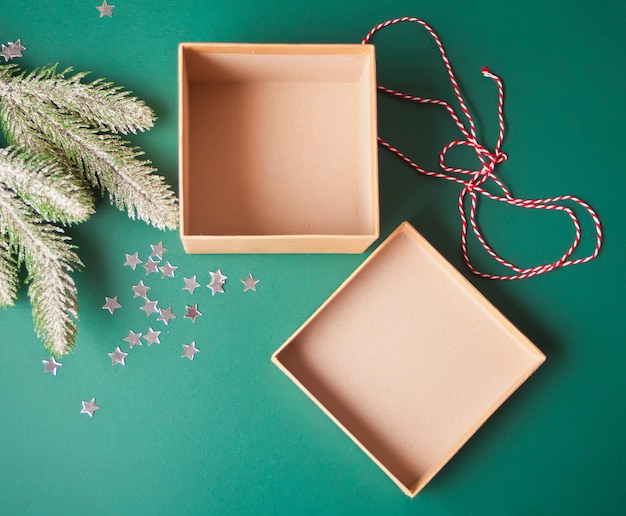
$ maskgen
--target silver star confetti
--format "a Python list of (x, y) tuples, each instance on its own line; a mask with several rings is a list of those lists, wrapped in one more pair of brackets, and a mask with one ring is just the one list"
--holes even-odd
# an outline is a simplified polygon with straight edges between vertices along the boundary
[(150, 256), (152, 257), (156, 257), (160, 260), (162, 260), (163, 256), (168, 250), (162, 245), (162, 241), (157, 244), (150, 244), (152, 252)]
[(186, 290), (193, 294), (196, 288), (201, 286), (200, 285), (196, 280), (196, 275), (195, 275), (191, 278), (184, 278), (185, 285), (182, 289), (182, 290)]
[(80, 414), (84, 413), (90, 416), (91, 417), (93, 417), (95, 411), (99, 410), (101, 407), (96, 404), (96, 400), (97, 399), (93, 398), (89, 401), (82, 401), (82, 408)]
[(131, 330), (130, 329), (128, 336), (125, 338), (123, 340), (129, 343), (131, 349), (136, 345), (142, 345), (141, 339), (142, 335), (142, 333), (135, 333)]
[(56, 376), (57, 372), (57, 368), (62, 366), (62, 364), (55, 361), (54, 357), (51, 357), (50, 360), (41, 360), (44, 365), (44, 374), (47, 373), (51, 373)]
[(252, 274), (250, 272), (248, 276), (248, 277), (244, 279), (241, 280), (244, 286), (244, 292), (251, 290), (256, 291), (256, 286), (257, 284), (260, 280), (253, 278)]
[(149, 347), (153, 344), (160, 344), (160, 341), (159, 336), (161, 333), (161, 331), (155, 331), (150, 327), (147, 334), (146, 333), (143, 337), (146, 341), (147, 342)]
[(184, 318), (189, 318), (194, 324), (195, 322), (197, 317), (202, 315), (198, 310), (198, 305), (196, 304), (193, 306), (186, 306), (186, 312), (184, 316)]
[(155, 261), (150, 258), (143, 265), (146, 271), (146, 275), (148, 275), (152, 273), (156, 273), (160, 272), (158, 267), (160, 263), (159, 261)]
[(112, 365), (121, 364), (121, 365), (125, 365), (125, 358), (128, 354), (124, 352), (122, 352), (120, 348), (119, 349), (119, 345), (114, 352), (107, 354), (111, 357), (112, 361)]
[(127, 254), (125, 255), (126, 259), (124, 266), (128, 266), (135, 270), (137, 265), (143, 263), (138, 257), (138, 252), (133, 253), (135, 254)]
[(169, 325), (169, 321), (176, 318), (176, 317), (172, 312), (172, 307), (165, 309), (160, 309), (160, 314), (157, 318), (158, 321), (163, 321), (165, 325)]
[(21, 44), (20, 38), (15, 42), (8, 42), (8, 47), (3, 44), (1, 46), (0, 54), (5, 60), (7, 62), (12, 59), (19, 57), (23, 57), (22, 51), (27, 49)]
[(138, 281), (140, 282), (136, 285), (131, 287), (134, 293), (133, 299), (134, 298), (141, 297), (145, 299), (147, 299), (147, 292), (151, 287), (144, 285), (143, 281)]
[(96, 6), (96, 9), (98, 9), (100, 13), (100, 18), (105, 17), (105, 16), (112, 17), (112, 10), (116, 7), (113, 5), (109, 5), (106, 0), (104, 0), (101, 6)]
[(185, 357), (190, 359), (188, 360), (193, 360), (195, 355), (196, 354), (200, 352), (200, 350), (196, 348), (196, 344), (194, 340), (190, 345), (183, 344), (184, 351), (181, 357)]
[(160, 313), (160, 311), (157, 307), (158, 303), (158, 301), (152, 301), (147, 298), (145, 298), (145, 302), (144, 304), (140, 309), (144, 311), (145, 312), (147, 317), (154, 313)]
[(121, 306), (118, 302), (118, 296), (112, 297), (114, 298), (106, 297), (105, 295), (105, 301), (106, 299), (105, 305), (102, 306), (102, 309), (107, 310), (112, 314), (114, 313), (116, 309), (121, 308)]
[(223, 275), (220, 269), (215, 272), (210, 272), (211, 278), (211, 282), (206, 286), (212, 291), (212, 295), (215, 296), (216, 293), (224, 293), (223, 287), (227, 278), (228, 277)]
[(162, 273), (162, 278), (169, 277), (175, 277), (174, 273), (177, 269), (178, 267), (171, 265), (169, 261), (167, 261), (165, 266), (159, 267)]

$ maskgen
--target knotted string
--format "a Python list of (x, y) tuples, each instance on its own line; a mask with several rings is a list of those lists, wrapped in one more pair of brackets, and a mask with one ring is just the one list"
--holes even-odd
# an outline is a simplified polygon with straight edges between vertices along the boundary
[[(458, 199), (458, 207), (462, 225), (461, 236), (461, 244), (464, 260), (471, 272), (480, 277), (499, 280), (512, 280), (526, 278), (546, 273), (558, 268), (587, 262), (598, 256), (602, 242), (602, 232), (600, 220), (595, 212), (589, 205), (579, 198), (569, 195), (543, 199), (522, 199), (514, 197), (494, 173), (495, 166), (507, 160), (507, 156), (501, 149), (504, 137), (503, 103), (504, 99), (502, 80), (486, 68), (482, 68), (482, 75), (496, 82), (498, 93), (498, 113), (499, 131), (497, 141), (493, 152), (479, 143), (473, 119), (462, 96), (452, 68), (441, 41), (432, 28), (425, 21), (412, 17), (403, 17), (390, 20), (377, 25), (363, 38), (362, 43), (367, 44), (374, 34), (384, 27), (403, 22), (415, 22), (427, 30), (436, 43), (446, 68), (459, 105), (469, 127), (469, 131), (451, 106), (446, 101), (409, 95), (380, 85), (376, 86), (379, 90), (402, 99), (423, 104), (432, 104), (444, 107), (459, 129), (463, 137), (447, 144), (442, 150), (439, 157), (440, 171), (429, 171), (422, 168), (407, 156), (379, 136), (377, 141), (384, 147), (398, 156), (421, 174), (451, 181), (463, 186)], [(493, 200), (524, 208), (559, 211), (568, 215), (574, 227), (575, 236), (572, 244), (560, 258), (554, 262), (527, 268), (521, 268), (499, 256), (486, 241), (479, 228), (476, 219), (478, 193)], [(515, 273), (508, 275), (498, 275), (481, 272), (474, 267), (470, 259), (467, 248), (468, 224), (484, 249), (494, 259)], [(596, 241), (594, 251), (586, 257), (575, 259), (570, 259), (581, 239), (581, 226), (578, 218), (572, 209), (562, 203), (567, 201), (577, 204), (586, 210), (593, 221), (596, 233)], [(463, 146), (473, 148), (480, 163), (480, 168), (476, 170), (448, 167), (445, 160), (448, 151), (457, 146)], [(494, 183), (502, 193), (497, 195), (492, 193), (483, 187), (488, 180)], [(469, 225), (465, 207), (468, 195), (470, 199)]]

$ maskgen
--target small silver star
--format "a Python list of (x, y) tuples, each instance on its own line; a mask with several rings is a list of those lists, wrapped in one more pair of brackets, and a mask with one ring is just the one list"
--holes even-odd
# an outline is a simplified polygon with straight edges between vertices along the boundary
[(169, 250), (162, 245), (162, 241), (157, 244), (152, 244), (150, 245), (152, 250), (151, 257), (156, 257), (160, 260), (162, 260), (164, 254)]
[(118, 296), (111, 298), (105, 296), (105, 301), (106, 299), (105, 305), (102, 306), (102, 309), (107, 310), (109, 310), (110, 314), (114, 313), (116, 309), (121, 308), (121, 306), (118, 302)]
[(195, 323), (197, 317), (203, 315), (197, 310), (198, 305), (196, 304), (193, 306), (186, 306), (186, 314), (185, 312), (184, 318), (188, 318), (192, 320), (193, 323)]
[(131, 350), (135, 345), (142, 345), (142, 343), (140, 339), (142, 337), (142, 333), (135, 333), (131, 330), (130, 329), (128, 336), (122, 340), (129, 342)]
[(145, 334), (143, 338), (147, 341), (149, 347), (153, 344), (160, 344), (160, 341), (159, 336), (161, 332), (162, 331), (155, 331), (150, 327), (147, 334)]
[(143, 263), (138, 257), (138, 252), (133, 253), (135, 254), (125, 254), (126, 258), (126, 262), (125, 260), (124, 266), (128, 266), (135, 270), (137, 265)]
[(100, 409), (101, 407), (96, 404), (96, 402), (95, 398), (93, 398), (89, 401), (82, 401), (82, 408), (80, 413), (82, 414), (83, 413), (87, 414), (91, 417), (93, 417), (95, 411)]
[(50, 372), (54, 375), (56, 376), (57, 372), (57, 368), (62, 366), (62, 364), (55, 361), (54, 357), (51, 357), (50, 360), (41, 360), (44, 365), (44, 373), (48, 373)]
[(22, 51), (27, 49), (21, 44), (20, 38), (15, 42), (8, 42), (8, 47), (2, 44), (0, 54), (4, 58), (6, 62), (14, 58), (23, 57)]
[(105, 17), (105, 16), (112, 17), (112, 10), (116, 7), (113, 5), (109, 5), (106, 0), (104, 0), (101, 6), (96, 6), (96, 9), (98, 9), (100, 13), (100, 18)]
[(147, 299), (147, 292), (151, 287), (144, 285), (143, 281), (140, 280), (138, 284), (134, 286), (131, 287), (134, 293), (133, 299), (134, 298), (141, 297), (145, 299)]
[(216, 272), (209, 272), (211, 279), (219, 283), (225, 283), (227, 276), (223, 275), (223, 274), (219, 268)]
[(195, 275), (191, 278), (184, 278), (185, 285), (182, 290), (187, 290), (192, 294), (193, 294), (196, 288), (200, 286), (200, 285), (196, 280), (196, 275)]
[(180, 356), (189, 358), (189, 360), (193, 360), (195, 355), (196, 354), (200, 352), (200, 350), (196, 348), (196, 344), (194, 340), (192, 343), (188, 345), (184, 344), (183, 345), (184, 350), (182, 355)]
[(261, 280), (256, 279), (255, 280), (250, 272), (248, 276), (248, 277), (244, 279), (241, 280), (244, 286), (244, 292), (251, 290), (256, 291), (256, 287), (257, 283)]
[(169, 261), (167, 261), (165, 266), (159, 267), (162, 273), (162, 278), (169, 277), (175, 277), (174, 272), (178, 267), (171, 265)]
[(146, 271), (146, 275), (148, 275), (152, 273), (156, 273), (160, 272), (158, 267), (160, 262), (152, 260), (152, 258), (149, 258), (143, 265)]
[(152, 301), (147, 298), (145, 298), (145, 302), (144, 304), (140, 309), (144, 311), (145, 312), (147, 317), (154, 313), (160, 313), (159, 309), (157, 308), (158, 302), (159, 301)]
[(169, 325), (169, 321), (177, 317), (172, 313), (172, 307), (165, 309), (160, 309), (160, 314), (157, 318), (158, 321), (162, 321), (167, 325)]
[(114, 352), (107, 354), (111, 357), (112, 361), (112, 365), (121, 364), (121, 365), (125, 365), (125, 358), (128, 354), (129, 353), (122, 352), (120, 348), (119, 349), (119, 345)]
[(12, 51), (10, 47), (8, 47), (3, 44), (1, 46), (0, 55), (5, 58), (5, 62), (7, 62), (12, 59), (13, 59)]
[(215, 272), (210, 272), (211, 278), (211, 282), (206, 286), (211, 289), (213, 297), (217, 293), (224, 293), (223, 287), (227, 277), (223, 275), (220, 269)]

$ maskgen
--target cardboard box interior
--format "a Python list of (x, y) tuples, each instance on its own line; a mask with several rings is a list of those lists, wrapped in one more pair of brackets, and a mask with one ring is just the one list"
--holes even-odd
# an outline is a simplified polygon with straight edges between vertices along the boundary
[[(181, 44), (181, 235), (192, 253), (193, 236), (225, 237), (217, 242), (233, 242), (233, 238), (243, 237), (245, 245), (233, 248), (232, 252), (293, 252), (301, 249), (264, 238), (255, 246), (254, 237), (278, 237), (328, 237), (321, 243), (347, 241), (358, 242), (357, 249), (336, 252), (362, 252), (378, 235), (378, 199), (376, 147), (374, 54), (372, 47), (361, 45), (289, 45)], [(302, 252), (314, 252), (319, 241), (306, 248)]]
[(545, 359), (544, 355), (496, 309), (418, 233), (406, 222), (383, 243), (325, 304), (274, 354), (273, 361), (321, 407), (409, 496), (414, 496), (440, 469), (494, 411)]

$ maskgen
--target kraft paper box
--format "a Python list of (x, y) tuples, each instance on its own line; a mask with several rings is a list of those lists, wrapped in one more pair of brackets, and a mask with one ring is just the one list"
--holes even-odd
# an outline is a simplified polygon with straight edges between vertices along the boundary
[(544, 361), (545, 356), (411, 226), (404, 222), (293, 335), (272, 357), (273, 362), (285, 373), (409, 496), (415, 496), (492, 414)]
[(187, 253), (358, 253), (363, 251), (379, 236), (375, 62), (373, 45), (357, 45), (181, 43), (179, 49), (179, 190), (181, 216), (181, 240)]

